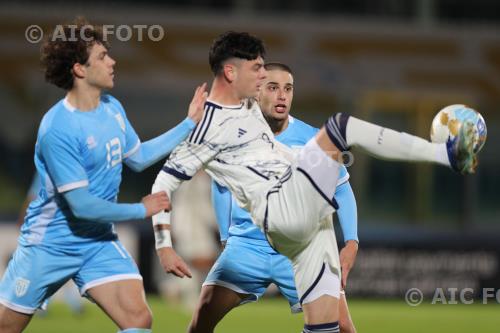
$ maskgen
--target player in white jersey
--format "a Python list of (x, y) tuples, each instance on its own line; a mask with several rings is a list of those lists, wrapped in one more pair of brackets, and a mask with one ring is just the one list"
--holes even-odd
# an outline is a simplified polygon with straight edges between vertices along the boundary
[[(270, 246), (261, 230), (253, 223), (249, 213), (239, 207), (232, 198), (228, 190), (213, 182), (212, 189), (212, 199), (224, 248), (203, 284), (199, 300), (188, 331), (192, 333), (211, 333), (225, 315), (235, 307), (244, 304), (257, 301), (264, 293), (270, 284), (274, 283), (284, 297), (288, 300), (292, 313), (298, 313), (302, 308), (296, 291), (292, 264), (288, 258), (278, 253)], [(317, 129), (289, 115), (295, 89), (292, 71), (288, 66), (280, 63), (265, 63), (267, 75), (259, 95), (259, 105), (277, 140), (298, 151), (317, 133)], [(337, 212), (344, 238), (345, 244), (340, 254), (343, 278), (346, 279), (355, 259), (358, 246), (356, 201), (349, 183), (349, 175), (346, 168), (342, 165), (335, 195), (340, 208)], [(348, 308), (345, 294), (341, 292), (340, 299), (339, 324), (341, 333), (354, 333), (355, 329)], [(331, 242), (335, 242), (335, 237), (331, 237)], [(175, 231), (175, 219), (172, 227)], [(173, 206), (177, 209), (174, 201)]]
[(205, 96), (201, 87), (196, 92), (186, 119), (173, 129), (143, 144), (128, 120), (121, 104), (110, 95), (104, 95), (103, 91), (113, 87), (115, 61), (109, 56), (107, 44), (100, 29), (95, 29), (86, 22), (80, 20), (64, 27), (49, 37), (42, 48), (42, 60), (47, 81), (66, 91), (66, 96), (57, 103), (44, 115), (39, 128), (35, 150), (35, 163), (41, 186), (36, 199), (30, 203), (22, 226), (17, 248), (0, 283), (0, 333), (20, 333), (28, 324), (36, 310), (62, 286), (71, 279), (77, 284), (81, 295), (90, 297), (115, 322), (122, 332), (133, 333), (151, 332), (151, 313), (145, 299), (142, 278), (134, 261), (120, 242), (114, 230), (114, 222), (143, 219), (171, 206), (165, 193), (148, 194), (140, 203), (125, 204), (117, 202), (123, 162), (135, 171), (140, 171), (164, 157), (191, 132), (202, 115)]
[[(173, 151), (153, 185), (153, 192), (164, 191), (170, 196), (182, 181), (188, 180), (199, 168), (204, 168), (215, 181), (229, 189), (240, 206), (250, 212), (254, 223), (262, 230), (273, 247), (292, 261), (297, 291), (302, 303), (305, 324), (303, 332), (338, 332), (339, 300), (341, 285), (341, 273), (336, 246), (329, 240), (333, 236), (331, 224), (326, 218), (338, 208), (334, 198), (343, 153), (356, 144), (378, 158), (406, 161), (432, 162), (450, 167), (462, 173), (474, 172), (476, 156), (473, 151), (471, 124), (463, 125), (456, 140), (443, 144), (434, 144), (420, 138), (377, 126), (343, 114), (332, 115), (315, 137), (309, 141), (295, 159), (289, 148), (276, 141), (257, 104), (252, 98), (256, 98), (266, 74), (264, 67), (265, 50), (261, 40), (246, 33), (228, 32), (218, 37), (211, 47), (209, 61), (215, 77), (207, 100), (204, 117), (192, 134)], [(186, 266), (171, 248), (169, 229), (169, 213), (163, 212), (153, 217), (158, 254), (165, 271), (186, 274)]]

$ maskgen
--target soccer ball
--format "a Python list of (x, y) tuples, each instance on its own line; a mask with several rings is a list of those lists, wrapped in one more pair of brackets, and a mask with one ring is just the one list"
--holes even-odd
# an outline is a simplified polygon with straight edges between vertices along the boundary
[(474, 130), (473, 149), (474, 153), (478, 153), (482, 148), (486, 140), (487, 134), (487, 129), (484, 119), (479, 112), (467, 106), (459, 104), (456, 104), (445, 107), (437, 113), (432, 122), (431, 131), (431, 141), (437, 143), (444, 143), (450, 140), (454, 140), (464, 122), (469, 120), (474, 126)]

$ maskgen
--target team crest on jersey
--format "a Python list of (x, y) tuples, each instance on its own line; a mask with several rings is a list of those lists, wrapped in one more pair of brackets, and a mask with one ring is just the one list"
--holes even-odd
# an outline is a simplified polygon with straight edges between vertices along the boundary
[(117, 114), (115, 114), (115, 118), (118, 122), (123, 132), (125, 132), (125, 123), (123, 118), (121, 114), (119, 113)]
[(31, 281), (23, 278), (17, 278), (15, 282), (15, 293), (17, 297), (21, 297), (25, 295), (28, 289)]

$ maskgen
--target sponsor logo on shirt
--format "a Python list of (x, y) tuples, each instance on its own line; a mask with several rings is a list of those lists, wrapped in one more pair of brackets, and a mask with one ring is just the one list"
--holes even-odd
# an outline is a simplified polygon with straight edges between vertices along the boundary
[(243, 135), (247, 133), (248, 132), (244, 129), (240, 128), (238, 130), (238, 138), (242, 137)]

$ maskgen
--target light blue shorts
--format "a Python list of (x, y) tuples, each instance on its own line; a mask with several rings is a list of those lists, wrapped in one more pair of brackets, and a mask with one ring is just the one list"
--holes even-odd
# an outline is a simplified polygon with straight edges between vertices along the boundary
[(132, 279), (142, 279), (136, 264), (127, 251), (118, 240), (111, 241), (107, 240), (83, 244), (71, 248), (42, 245), (18, 246), (11, 259), (0, 283), (0, 303), (15, 311), (27, 314), (33, 314), (51, 296), (70, 279), (73, 279), (83, 296), (87, 296), (86, 290), (109, 282)]
[(225, 248), (210, 271), (203, 285), (216, 285), (225, 287), (241, 294), (248, 294), (248, 298), (242, 301), (241, 304), (257, 301), (262, 296), (269, 285), (273, 283), (278, 287), (281, 293), (288, 301), (291, 307), (291, 312), (296, 313), (301, 311), (298, 296), (295, 287), (293, 270), (292, 265), (289, 259), (273, 250), (266, 241), (255, 241), (233, 236), (229, 238)]

